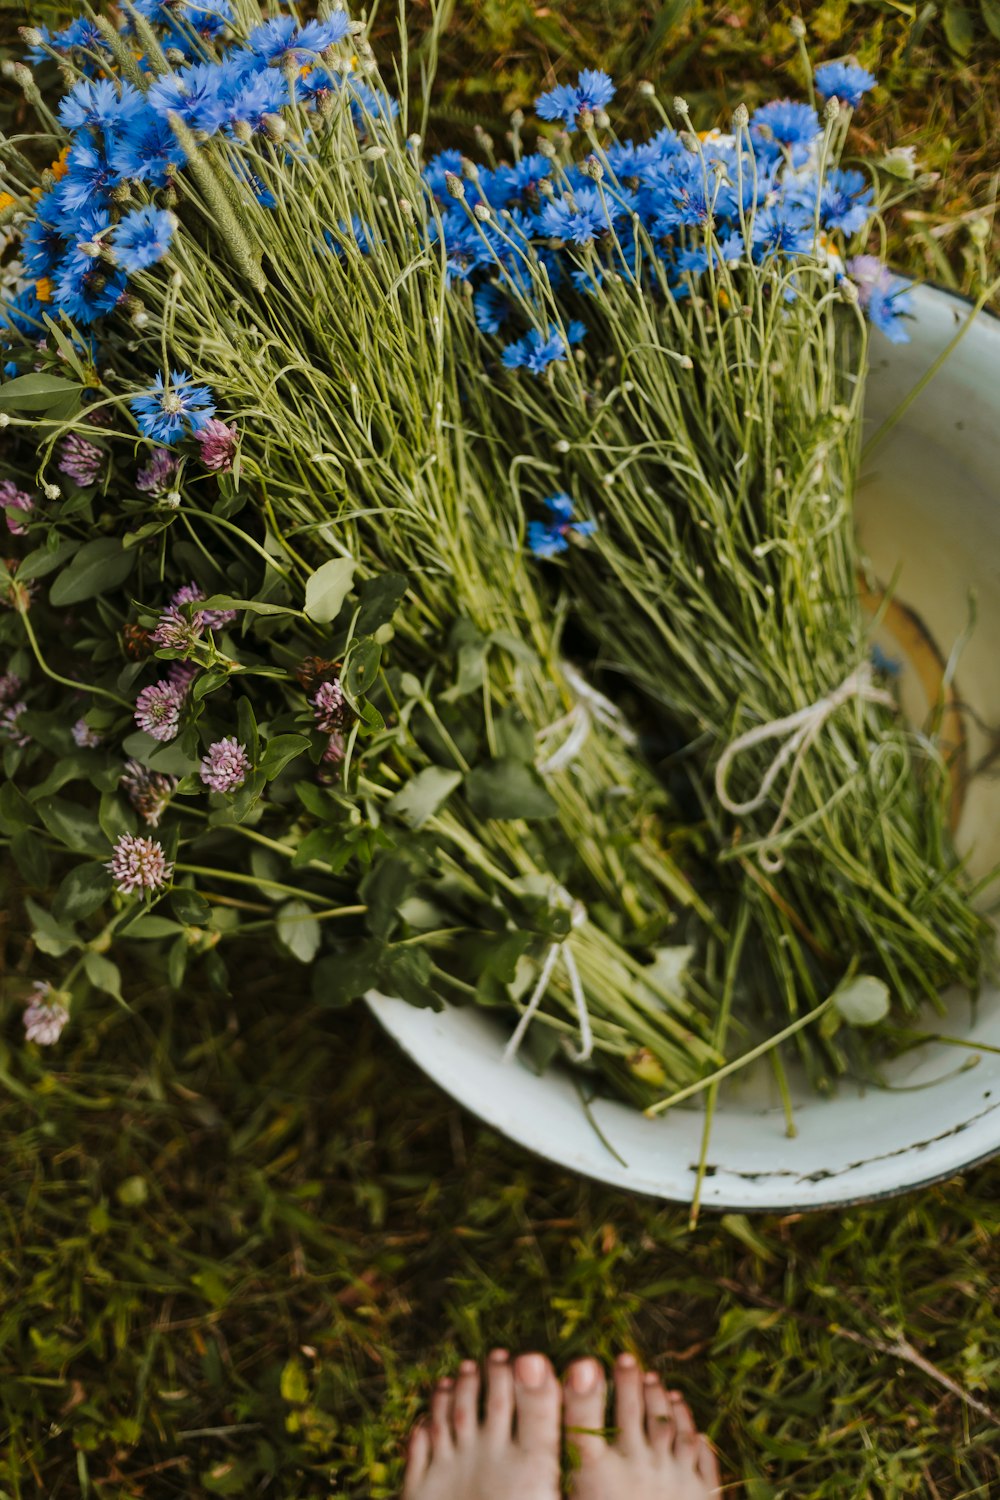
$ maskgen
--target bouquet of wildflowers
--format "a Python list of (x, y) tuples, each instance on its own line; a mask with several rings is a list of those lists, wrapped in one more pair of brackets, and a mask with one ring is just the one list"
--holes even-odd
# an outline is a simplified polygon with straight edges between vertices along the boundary
[[(18, 475), (5, 510), (24, 541), (5, 569), (16, 735), (5, 751), (13, 799), (3, 828), (21, 857), (40, 829), (88, 864), (62, 872), (47, 952), (87, 950), (58, 990), (96, 973), (110, 941), (170, 939), (170, 973), (179, 984), (191, 931), (240, 931), (253, 894), (284, 899), (273, 919), (284, 947), (312, 962), (325, 939), (334, 957), (317, 965), (319, 998), (348, 1000), (374, 987), (426, 1004), (446, 995), (510, 1008), (513, 1047), (537, 1013), (547, 1042), (599, 1063), (640, 1094), (646, 1077), (683, 1085), (716, 1063), (707, 991), (684, 966), (718, 924), (687, 878), (685, 837), (618, 712), (561, 659), (559, 630), (499, 494), (513, 491), (502, 452), (484, 466), (463, 414), (467, 377), (446, 311), (450, 274), (417, 154), (345, 13), (262, 21), (253, 7), (129, 6), (121, 32), (103, 17), (30, 38), (37, 71), (18, 75), (50, 130), (33, 144), (53, 161), (41, 174), (23, 142), (4, 153), (11, 229), (8, 377), (0, 396)], [(67, 685), (80, 694), (76, 753), (56, 706)], [(40, 92), (47, 67), (64, 81), (58, 105)], [(226, 883), (260, 890), (224, 897)]]
[[(653, 723), (676, 730), (717, 851), (720, 895), (734, 883), (747, 907), (742, 985), (794, 1016), (823, 1004), (832, 980), (862, 967), (867, 1019), (885, 1014), (890, 995), (909, 1011), (953, 981), (976, 988), (992, 939), (949, 841), (954, 773), (934, 722), (919, 731), (901, 721), (886, 659), (872, 652), (853, 514), (870, 327), (894, 342), (906, 337), (907, 291), (866, 248), (877, 226), (876, 173), (844, 162), (851, 115), (875, 80), (852, 62), (817, 68), (807, 103), (784, 100), (734, 112), (729, 130), (695, 134), (683, 99), (650, 140), (620, 142), (610, 128), (611, 79), (591, 71), (541, 97), (537, 113), (562, 129), (526, 155), (516, 133), (514, 163), (474, 163), (445, 152), (428, 169), (451, 261), (462, 265), (464, 297), (452, 299), (473, 340), (478, 325), (491, 384), (471, 388), (476, 423), (503, 404), (505, 439), (535, 506), (527, 541), (540, 560), (560, 558), (563, 585), (611, 680), (641, 691)], [(825, 1011), (820, 1058), (806, 1050), (814, 1072), (858, 1058), (834, 1039), (841, 1015)], [(566, 547), (570, 516), (594, 533), (587, 548)]]
[[(268, 17), (244, 3), (165, 5), (139, 0), (118, 28), (103, 16), (30, 37), (32, 66), (17, 73), (43, 124), (38, 139), (5, 146), (9, 360), (0, 399), (15, 467), (3, 507), (18, 543), (4, 578), (11, 687), (2, 830), (21, 859), (29, 847), (66, 862), (53, 907), (29, 907), (45, 953), (82, 952), (58, 987), (119, 982), (104, 966), (111, 941), (169, 942), (171, 977), (222, 935), (273, 925), (285, 950), (315, 965), (319, 998), (347, 1000), (375, 986), (422, 1004), (447, 996), (510, 1008), (513, 1050), (525, 1035), (597, 1063), (633, 1096), (685, 1092), (709, 1079), (745, 1026), (733, 998), (777, 976), (792, 1019), (765, 1046), (822, 1016), (829, 1047), (840, 1017), (871, 1020), (871, 994), (976, 976), (986, 940), (946, 846), (940, 754), (901, 730), (867, 664), (850, 515), (868, 316), (893, 331), (906, 306), (881, 269), (862, 259), (845, 275), (847, 242), (871, 224), (873, 200), (862, 174), (839, 168), (846, 119), (784, 101), (701, 141), (683, 119), (637, 147), (607, 134), (611, 81), (589, 73), (539, 103), (565, 137), (525, 154), (516, 122), (513, 162), (475, 167), (453, 152), (426, 163), (358, 28), (339, 10)], [(566, 621), (645, 698), (647, 722), (696, 739), (686, 762), (705, 807), (685, 826), (617, 707), (564, 655)], [(768, 768), (754, 739), (763, 791), (734, 835), (726, 773), (743, 736), (809, 710), (806, 732)], [(778, 820), (761, 810), (782, 766), (790, 773)], [(75, 728), (65, 728), (55, 687), (81, 694)], [(872, 869), (860, 866), (859, 829), (880, 851)], [(554, 592), (549, 559), (568, 563), (565, 595)], [(582, 135), (591, 149), (582, 164), (566, 148)]]

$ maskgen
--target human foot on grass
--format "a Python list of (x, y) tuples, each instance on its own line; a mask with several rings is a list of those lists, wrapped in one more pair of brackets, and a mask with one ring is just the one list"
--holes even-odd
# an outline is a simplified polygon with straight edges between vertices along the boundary
[(665, 1390), (657, 1374), (644, 1373), (632, 1355), (621, 1355), (616, 1364), (614, 1377), (615, 1393), (614, 1436), (610, 1442), (604, 1435), (606, 1398), (605, 1374), (596, 1359), (580, 1359), (566, 1371), (563, 1408), (567, 1447), (578, 1455), (569, 1490), (571, 1500), (702, 1500), (721, 1494), (718, 1464), (706, 1437), (697, 1431), (690, 1411), (679, 1392)]
[(480, 1419), (480, 1375), (478, 1365), (469, 1359), (461, 1364), (457, 1379), (440, 1380), (433, 1394), (429, 1418), (417, 1424), (411, 1437), (401, 1500), (558, 1500), (561, 1388), (549, 1361), (540, 1354), (522, 1354), (512, 1364), (504, 1350), (495, 1350), (488, 1359), (484, 1413)]

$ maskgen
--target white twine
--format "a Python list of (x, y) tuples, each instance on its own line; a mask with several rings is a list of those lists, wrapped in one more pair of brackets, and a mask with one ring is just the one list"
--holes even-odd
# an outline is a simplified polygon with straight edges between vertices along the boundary
[(569, 731), (565, 740), (538, 768), (542, 774), (550, 774), (564, 769), (575, 760), (595, 724), (612, 731), (628, 746), (635, 745), (637, 737), (616, 705), (596, 689), (567, 661), (561, 664), (562, 674), (577, 699), (569, 712), (538, 732), (538, 739), (544, 741), (565, 729)]
[(572, 1054), (574, 1062), (584, 1062), (590, 1059), (593, 1049), (593, 1034), (584, 992), (569, 940), (574, 930), (587, 922), (587, 911), (582, 902), (574, 900), (562, 886), (554, 888), (551, 899), (551, 905), (569, 907), (571, 926), (565, 937), (552, 942), (546, 954), (536, 985), (514, 1032), (506, 1045), (502, 1058), (504, 1063), (510, 1062), (515, 1056), (546, 992), (557, 961), (562, 957), (577, 1013), (580, 1031), (580, 1046)]
[[(777, 777), (787, 762), (794, 757), (784, 796), (777, 815), (765, 838), (769, 842), (776, 838), (788, 817), (795, 786), (808, 750), (832, 713), (844, 703), (854, 698), (895, 708), (896, 702), (892, 694), (875, 686), (870, 663), (865, 661), (845, 678), (840, 686), (824, 697), (797, 712), (747, 731), (729, 744), (720, 758), (715, 771), (715, 789), (718, 800), (727, 811), (740, 816), (757, 810), (764, 804)], [(763, 777), (756, 795), (745, 802), (735, 802), (727, 793), (726, 780), (733, 761), (742, 751), (766, 740), (779, 738), (789, 736), (775, 755)], [(762, 847), (758, 852), (759, 863), (767, 873), (778, 873), (785, 863), (782, 853), (770, 854)]]

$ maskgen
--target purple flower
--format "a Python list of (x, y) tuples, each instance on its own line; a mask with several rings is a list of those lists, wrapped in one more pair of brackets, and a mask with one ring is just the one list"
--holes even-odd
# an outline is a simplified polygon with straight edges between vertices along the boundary
[(151, 640), (161, 647), (182, 650), (189, 656), (202, 633), (205, 622), (205, 615), (196, 609), (191, 614), (190, 618), (175, 605), (170, 605), (160, 617), (157, 625), (151, 636)]
[(94, 748), (102, 744), (101, 736), (81, 717), (72, 726), (71, 733), (75, 744), (81, 748)]
[(892, 277), (886, 266), (876, 256), (862, 255), (848, 261), (847, 270), (858, 291), (859, 304), (871, 323), (893, 343), (905, 343), (910, 339), (903, 319), (912, 312), (912, 299), (903, 282)]
[(81, 488), (85, 488), (95, 483), (104, 465), (104, 455), (101, 449), (86, 439), (72, 432), (61, 443), (57, 467), (60, 472), (66, 474)]
[(134, 717), (138, 727), (159, 741), (168, 741), (174, 738), (178, 731), (183, 703), (183, 694), (171, 680), (162, 680), (144, 688), (138, 695)]
[(0, 676), (0, 707), (16, 699), (22, 685), (22, 680), (17, 673), (9, 672)]
[(8, 530), (14, 535), (23, 535), (27, 529), (11, 512), (30, 514), (34, 507), (34, 502), (31, 496), (18, 488), (11, 479), (0, 481), (0, 508), (5, 509)]
[(317, 728), (329, 734), (342, 728), (347, 718), (347, 705), (339, 679), (322, 682), (311, 700), (315, 711)]
[(133, 758), (126, 762), (121, 781), (131, 804), (149, 827), (156, 827), (169, 803), (179, 781), (176, 777), (148, 769)]
[(328, 742), (322, 756), (322, 762), (328, 764), (340, 764), (344, 759), (346, 751), (345, 739), (340, 731), (333, 731), (329, 736)]
[(194, 680), (199, 674), (199, 666), (195, 663), (175, 658), (169, 665), (167, 675), (167, 681), (179, 694), (182, 701), (185, 697)]
[(875, 86), (876, 80), (872, 74), (858, 65), (844, 62), (828, 62), (815, 69), (814, 79), (816, 90), (823, 98), (836, 97), (854, 108), (859, 104), (864, 94)]
[(69, 1012), (63, 1004), (52, 998), (52, 986), (46, 981), (35, 981), (33, 987), (35, 993), (24, 1010), (22, 1018), (27, 1040), (43, 1046), (53, 1045), (59, 1038), (69, 1019)]
[(204, 784), (214, 791), (222, 793), (233, 791), (242, 786), (251, 768), (245, 747), (231, 736), (211, 744), (202, 762), (199, 773)]
[(157, 840), (125, 833), (120, 836), (116, 842), (111, 860), (106, 865), (119, 892), (128, 896), (140, 891), (154, 891), (165, 886), (173, 871), (173, 864), (167, 861), (162, 845)]
[(222, 421), (213, 417), (202, 428), (197, 435), (201, 450), (201, 459), (206, 468), (220, 472), (229, 472), (232, 468), (238, 440), (238, 431), (235, 425), (228, 425)]
[(0, 712), (0, 738), (6, 739), (15, 745), (22, 748), (31, 743), (31, 737), (19, 725), (20, 716), (26, 711), (27, 705), (23, 700), (6, 705)]
[[(233, 609), (219, 609), (213, 610), (199, 611), (207, 628), (216, 629), (233, 622), (237, 617), (237, 611)], [(180, 606), (201, 601), (206, 597), (200, 588), (193, 581), (191, 584), (182, 586), (174, 595), (170, 603), (175, 606)]]
[(167, 449), (159, 448), (154, 451), (149, 463), (138, 472), (135, 483), (139, 490), (146, 493), (160, 494), (169, 490), (174, 473), (177, 467), (177, 460)]

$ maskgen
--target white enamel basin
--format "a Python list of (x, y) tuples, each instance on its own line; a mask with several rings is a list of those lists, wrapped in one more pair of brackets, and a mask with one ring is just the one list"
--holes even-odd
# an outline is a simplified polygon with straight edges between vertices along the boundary
[[(747, 1210), (804, 1209), (879, 1197), (942, 1178), (1000, 1151), (1000, 988), (986, 989), (975, 1008), (963, 997), (951, 998), (947, 1018), (928, 1017), (928, 1029), (966, 1039), (971, 1049), (927, 1043), (886, 1067), (888, 1090), (842, 1083), (834, 1098), (818, 1098), (805, 1084), (795, 1089), (797, 1137), (788, 1139), (779, 1100), (757, 1084), (720, 1091), (701, 1195), (705, 1207)], [(930, 635), (946, 654), (966, 624), (969, 586), (977, 590), (978, 624), (960, 659), (957, 682), (960, 698), (1000, 735), (1000, 320), (982, 314), (944, 367), (866, 463), (857, 497), (862, 540), (882, 580), (901, 567), (896, 597), (917, 607)], [(562, 1166), (615, 1185), (672, 1200), (689, 1201), (695, 1189), (703, 1120), (700, 1106), (683, 1107), (655, 1120), (616, 1100), (591, 1103), (592, 1128), (569, 1072), (556, 1067), (540, 1078), (519, 1060), (505, 1066), (501, 1053), (510, 1028), (481, 1010), (450, 1008), (437, 1014), (373, 993), (367, 1002), (387, 1030), (418, 1065), (455, 1099), (514, 1141)], [(911, 343), (896, 348), (874, 333), (866, 415), (872, 430), (913, 386), (968, 316), (965, 302), (936, 288), (916, 288)], [(964, 802), (957, 836), (975, 874), (1000, 863), (1000, 756), (997, 778), (974, 781)], [(974, 765), (990, 746), (989, 732), (966, 714), (969, 758)]]

